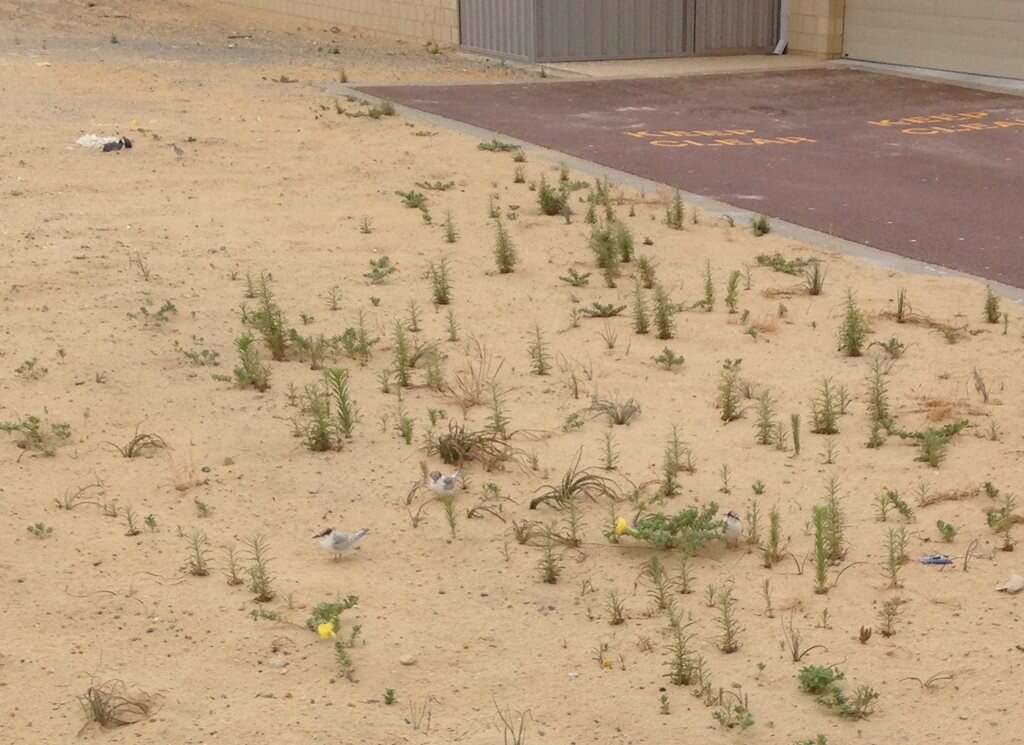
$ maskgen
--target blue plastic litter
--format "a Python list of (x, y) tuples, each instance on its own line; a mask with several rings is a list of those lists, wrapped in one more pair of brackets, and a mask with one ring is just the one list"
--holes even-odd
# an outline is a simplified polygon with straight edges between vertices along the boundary
[(920, 557), (920, 563), (928, 565), (948, 565), (953, 564), (953, 560), (948, 556), (941, 554), (931, 554)]

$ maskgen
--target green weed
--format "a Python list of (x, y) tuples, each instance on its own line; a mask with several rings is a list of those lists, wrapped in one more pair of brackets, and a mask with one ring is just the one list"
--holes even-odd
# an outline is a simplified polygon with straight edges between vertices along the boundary
[(843, 322), (838, 332), (838, 349), (849, 357), (858, 357), (862, 355), (869, 330), (866, 318), (857, 305), (852, 291), (847, 292), (846, 309)]
[(252, 387), (259, 391), (266, 391), (270, 386), (270, 368), (261, 362), (255, 346), (255, 339), (250, 333), (244, 333), (236, 341), (236, 345), (239, 355), (239, 364), (234, 370), (234, 377), (236, 384), (240, 387)]
[(499, 217), (495, 222), (496, 228), (495, 245), (494, 252), (495, 260), (499, 273), (504, 274), (512, 273), (519, 260), (517, 252), (511, 239), (502, 222)]

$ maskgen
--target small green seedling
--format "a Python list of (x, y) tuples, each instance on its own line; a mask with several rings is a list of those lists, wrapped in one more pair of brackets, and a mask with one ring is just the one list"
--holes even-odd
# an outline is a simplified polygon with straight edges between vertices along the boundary
[(676, 306), (672, 302), (662, 285), (658, 284), (655, 288), (655, 293), (653, 307), (653, 324), (656, 331), (656, 338), (663, 340), (674, 338)]
[(482, 151), (499, 153), (510, 152), (521, 153), (520, 146), (494, 139), (488, 142), (482, 142), (477, 145), (478, 149)]
[(984, 307), (984, 314), (987, 322), (993, 324), (999, 323), (1001, 319), (1000, 298), (995, 294), (990, 286), (986, 286), (986, 295)]
[(762, 214), (752, 218), (751, 223), (753, 233), (755, 237), (761, 237), (771, 232), (771, 226), (768, 217)]
[(588, 272), (581, 274), (574, 268), (570, 268), (566, 276), (560, 276), (559, 279), (563, 282), (573, 287), (583, 287), (588, 285), (591, 274), (592, 273)]
[(44, 377), (49, 372), (47, 368), (39, 364), (38, 358), (33, 357), (22, 362), (14, 371), (16, 375), (26, 380), (38, 380)]
[(500, 274), (508, 274), (514, 272), (515, 267), (519, 260), (518, 254), (512, 241), (500, 218), (496, 219), (496, 228), (494, 254), (496, 265)]
[(581, 309), (582, 314), (588, 318), (609, 318), (619, 316), (627, 307), (626, 305), (604, 304), (605, 303), (594, 302), (590, 307)]
[(27, 530), (31, 534), (40, 539), (48, 538), (53, 532), (52, 527), (46, 525), (42, 522), (38, 522), (28, 526)]
[(669, 348), (666, 346), (660, 354), (652, 358), (657, 364), (670, 371), (682, 366), (685, 362), (685, 358), (681, 355), (677, 355)]
[(418, 209), (423, 210), (427, 205), (427, 198), (423, 193), (413, 190), (405, 192), (399, 190), (395, 192), (401, 199), (403, 205), (408, 208), (413, 209)]
[(391, 263), (389, 257), (385, 255), (370, 260), (370, 271), (364, 274), (371, 284), (377, 285), (384, 283), (389, 276), (397, 271), (397, 267)]
[(548, 344), (544, 338), (542, 330), (539, 324), (535, 324), (533, 336), (528, 347), (528, 352), (530, 360), (530, 367), (531, 371), (534, 375), (543, 376), (548, 375), (551, 370), (551, 357)]

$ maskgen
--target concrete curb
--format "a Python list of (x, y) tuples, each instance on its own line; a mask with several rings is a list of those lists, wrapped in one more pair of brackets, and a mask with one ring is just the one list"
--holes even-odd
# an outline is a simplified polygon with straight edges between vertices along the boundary
[[(863, 260), (883, 268), (915, 275), (969, 279), (990, 286), (1001, 296), (1015, 303), (1024, 305), (1024, 288), (1018, 288), (963, 272), (899, 255), (850, 241), (772, 217), (772, 233), (795, 240), (825, 251), (831, 251)], [(563, 162), (572, 169), (650, 193), (660, 190), (675, 191), (674, 187), (623, 171), (605, 166), (496, 132), (438, 115), (394, 103), (396, 112), (409, 119), (458, 132), (483, 141), (498, 139), (517, 145), (526, 153), (556, 162)], [(749, 223), (758, 213), (700, 195), (679, 190), (686, 203), (695, 204), (708, 214), (721, 217), (728, 216), (737, 224)], [(350, 86), (337, 83), (329, 83), (322, 87), (325, 93), (338, 96), (351, 96), (372, 104), (381, 103), (384, 99), (363, 92)]]
[(952, 72), (915, 67), (894, 65), (849, 59), (831, 61), (833, 66), (873, 73), (959, 86), (1000, 94), (1024, 96), (1024, 80)]

